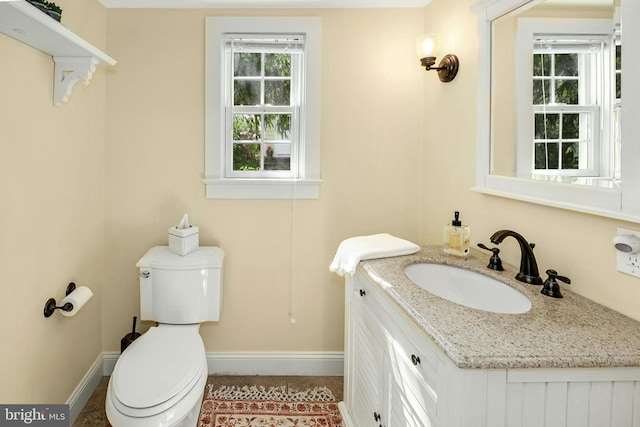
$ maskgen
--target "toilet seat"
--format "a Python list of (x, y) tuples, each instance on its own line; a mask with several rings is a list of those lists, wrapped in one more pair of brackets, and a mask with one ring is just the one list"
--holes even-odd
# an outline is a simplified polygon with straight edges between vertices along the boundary
[(191, 391), (201, 378), (206, 375), (207, 367), (204, 345), (198, 331), (200, 325), (162, 325), (152, 328), (133, 343), (121, 356), (112, 375), (111, 391), (113, 403), (120, 413), (133, 417), (147, 417), (155, 415), (172, 407)]

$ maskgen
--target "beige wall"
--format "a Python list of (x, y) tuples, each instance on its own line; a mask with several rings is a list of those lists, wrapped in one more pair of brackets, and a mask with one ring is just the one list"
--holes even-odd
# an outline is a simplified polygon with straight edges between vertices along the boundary
[[(118, 350), (120, 338), (129, 330), (131, 317), (139, 312), (138, 279), (135, 263), (150, 246), (166, 244), (167, 228), (177, 223), (184, 212), (200, 228), (202, 245), (218, 245), (226, 251), (223, 308), (220, 322), (201, 327), (207, 351), (343, 351), (343, 280), (327, 270), (340, 240), (354, 235), (387, 232), (415, 240), (420, 224), (419, 182), (422, 104), (422, 74), (414, 54), (414, 37), (422, 31), (423, 16), (415, 10), (399, 10), (294, 10), (261, 11), (177, 10), (108, 10), (108, 52), (120, 62), (108, 78), (106, 180), (106, 266), (103, 350)], [(316, 15), (323, 19), (322, 112), (322, 185), (320, 199), (303, 201), (206, 200), (204, 192), (204, 17), (223, 13), (227, 15)], [(297, 323), (289, 322), (292, 309)]]
[[(0, 211), (0, 286), (4, 294), (0, 319), (0, 379), (0, 403), (64, 403), (101, 352), (104, 209), (105, 79), (103, 70), (96, 72), (90, 86), (77, 85), (67, 106), (53, 107), (53, 62), (51, 57), (4, 35), (0, 35), (0, 192), (2, 199)], [(105, 48), (105, 9), (96, 1), (71, 2), (59, 1), (64, 10), (62, 23), (97, 46)], [(95, 295), (79, 314), (67, 319), (58, 313), (46, 320), (43, 315), (44, 304), (51, 296), (61, 301), (69, 281), (90, 287)]]
[[(425, 77), (425, 153), (423, 167), (423, 181), (427, 183), (423, 197), (422, 243), (441, 243), (441, 225), (447, 222), (453, 210), (460, 210), (465, 223), (472, 227), (472, 243), (489, 243), (490, 234), (504, 228), (519, 232), (536, 245), (535, 251), (541, 273), (551, 268), (571, 278), (573, 290), (595, 301), (640, 320), (640, 280), (616, 271), (616, 252), (610, 244), (618, 226), (639, 230), (640, 225), (474, 193), (470, 189), (474, 184), (474, 164), (476, 133), (476, 71), (477, 27), (475, 14), (468, 9), (477, 1), (471, 0), (452, 2), (445, 0), (434, 0), (425, 9), (425, 28), (455, 38), (456, 50), (461, 62), (461, 71), (455, 81), (449, 84), (441, 84), (432, 76)], [(514, 239), (508, 239), (500, 245), (502, 258), (515, 265), (519, 264), (519, 249)]]
[[(435, 0), (420, 13), (413, 9), (383, 10), (210, 11), (192, 10), (103, 10), (97, 1), (64, 4), (64, 24), (120, 61), (114, 69), (99, 69), (89, 87), (77, 86), (68, 105), (52, 108), (52, 62), (50, 57), (0, 35), (0, 92), (6, 102), (0, 103), (0, 193), (4, 197), (0, 217), (0, 282), (8, 297), (25, 301), (19, 305), (4, 304), (0, 331), (4, 341), (0, 349), (0, 402), (64, 402), (101, 351), (116, 351), (139, 308), (136, 262), (149, 247), (166, 243), (166, 230), (186, 212), (200, 228), (202, 245), (220, 245), (226, 252), (222, 321), (202, 327), (207, 351), (341, 351), (343, 347), (343, 280), (327, 270), (339, 241), (354, 235), (387, 232), (422, 243), (442, 243), (442, 227), (457, 209), (472, 228), (472, 243), (485, 242), (496, 229), (511, 228), (535, 242), (540, 269), (554, 268), (573, 279), (573, 290), (640, 320), (639, 281), (615, 271), (615, 252), (609, 244), (617, 226), (639, 229), (632, 224), (473, 193), (476, 131), (476, 16), (468, 9), (476, 0)], [(204, 95), (204, 17), (215, 14), (311, 15), (323, 17), (322, 189), (320, 199), (308, 201), (205, 200), (204, 195)], [(454, 83), (444, 84), (418, 66), (413, 47), (415, 35), (428, 31), (443, 34), (443, 52), (459, 55), (462, 67)], [(68, 281), (90, 286), (96, 295), (77, 317), (67, 319), (58, 314), (44, 320), (41, 307), (48, 297), (62, 298)], [(501, 246), (504, 260), (518, 264), (518, 245), (508, 239)], [(289, 322), (292, 310), (297, 323)]]

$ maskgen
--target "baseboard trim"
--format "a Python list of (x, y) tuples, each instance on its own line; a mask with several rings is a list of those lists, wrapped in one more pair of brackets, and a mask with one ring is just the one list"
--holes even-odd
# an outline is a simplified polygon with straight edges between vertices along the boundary
[[(344, 352), (208, 352), (207, 357), (208, 371), (209, 375), (265, 375), (288, 376), (342, 376), (344, 372)], [(75, 421), (103, 377), (111, 375), (121, 352), (102, 352), (89, 369), (68, 400), (70, 417), (70, 426)]]
[(207, 353), (208, 369), (210, 375), (267, 375), (290, 376), (342, 376), (344, 372), (344, 352), (273, 352), (257, 353)]
[(115, 368), (115, 365), (121, 353), (119, 352), (102, 352), (104, 362), (103, 365), (103, 376), (110, 376), (113, 372)]
[(70, 420), (69, 425), (72, 425), (84, 407), (103, 377), (103, 354), (100, 354), (96, 359), (70, 396), (66, 403), (69, 405), (69, 416)]
[[(303, 375), (314, 376), (342, 376), (344, 372), (344, 352), (207, 352), (208, 375), (266, 375), (299, 376)], [(111, 375), (120, 354), (119, 352), (103, 352), (103, 375)]]

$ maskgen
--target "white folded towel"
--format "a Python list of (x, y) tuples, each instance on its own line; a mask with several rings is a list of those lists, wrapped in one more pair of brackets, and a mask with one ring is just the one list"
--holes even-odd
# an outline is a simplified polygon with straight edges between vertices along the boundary
[(339, 246), (330, 267), (330, 272), (335, 272), (341, 276), (354, 273), (357, 265), (361, 260), (407, 255), (415, 253), (419, 250), (419, 246), (409, 241), (395, 237), (388, 234), (384, 233), (374, 235), (353, 237), (343, 241)]

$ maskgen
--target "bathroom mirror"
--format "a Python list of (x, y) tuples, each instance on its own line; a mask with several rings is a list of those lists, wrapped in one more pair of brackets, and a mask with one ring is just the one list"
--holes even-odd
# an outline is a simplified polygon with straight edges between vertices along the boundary
[(640, 188), (640, 174), (636, 171), (640, 156), (637, 139), (640, 135), (638, 115), (639, 100), (627, 97), (622, 109), (622, 93), (637, 93), (639, 85), (630, 78), (639, 67), (640, 56), (631, 49), (623, 50), (625, 40), (631, 47), (640, 40), (633, 22), (622, 30), (625, 16), (638, 16), (640, 2), (630, 0), (485, 0), (473, 7), (479, 17), (479, 107), (476, 191), (510, 198), (605, 216), (640, 222), (640, 196), (634, 188)]

